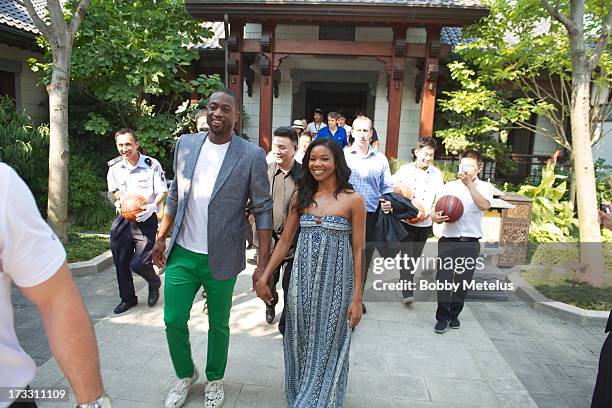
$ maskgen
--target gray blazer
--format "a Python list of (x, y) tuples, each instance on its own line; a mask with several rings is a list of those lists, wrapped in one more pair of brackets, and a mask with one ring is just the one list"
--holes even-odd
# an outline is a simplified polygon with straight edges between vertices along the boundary
[[(272, 200), (270, 196), (265, 155), (262, 149), (234, 134), (232, 138), (216, 180), (208, 208), (209, 221), (207, 229), (209, 266), (214, 279), (225, 280), (236, 276), (245, 269), (245, 245), (247, 224), (245, 210), (250, 199), (250, 211), (255, 217), (256, 229), (272, 229)], [(174, 217), (174, 225), (168, 251), (170, 253), (182, 226), (190, 220), (185, 220), (185, 208), (190, 191), (193, 174), (199, 154), (208, 133), (196, 133), (182, 136), (176, 146), (173, 165), (175, 177), (170, 187), (164, 214)]]

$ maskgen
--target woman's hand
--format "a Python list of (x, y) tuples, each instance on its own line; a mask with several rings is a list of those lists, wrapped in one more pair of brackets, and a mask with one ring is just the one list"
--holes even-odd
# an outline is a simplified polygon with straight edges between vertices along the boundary
[(362, 317), (362, 302), (360, 302), (352, 301), (348, 309), (348, 314), (349, 328), (353, 329), (355, 327), (358, 325)]
[(272, 294), (266, 280), (260, 279), (256, 282), (255, 287), (256, 293), (258, 297), (264, 301), (267, 305), (271, 305), (273, 298)]

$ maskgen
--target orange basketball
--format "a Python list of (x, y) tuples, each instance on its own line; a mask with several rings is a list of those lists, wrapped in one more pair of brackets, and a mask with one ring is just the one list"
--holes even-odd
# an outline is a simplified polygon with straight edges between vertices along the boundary
[(448, 222), (450, 223), (455, 222), (462, 216), (464, 209), (463, 205), (461, 201), (458, 197), (450, 195), (445, 195), (438, 200), (435, 206), (435, 211), (438, 212), (442, 211), (443, 215), (449, 218)]
[(413, 196), (414, 196), (413, 189), (406, 183), (398, 183), (398, 184), (394, 186), (394, 192), (401, 195), (405, 198), (411, 200), (412, 200)]
[(417, 201), (412, 200), (412, 204), (420, 211), (416, 217), (403, 220), (411, 224), (415, 224), (420, 222), (424, 220), (426, 215), (425, 212), (424, 207)]
[(142, 211), (141, 207), (149, 204), (148, 200), (144, 197), (140, 195), (134, 194), (126, 197), (121, 201), (120, 212), (123, 218), (131, 222), (136, 222), (136, 216)]

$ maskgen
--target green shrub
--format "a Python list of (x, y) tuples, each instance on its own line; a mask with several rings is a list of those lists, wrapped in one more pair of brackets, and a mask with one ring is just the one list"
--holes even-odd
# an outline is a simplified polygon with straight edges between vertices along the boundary
[(4, 162), (13, 167), (29, 186), (33, 193), (40, 209), (46, 208), (48, 176), (48, 150), (49, 130), (47, 124), (41, 125), (37, 128), (33, 126), (31, 118), (17, 112), (13, 100), (6, 96), (0, 98), (0, 161)]
[[(562, 201), (567, 189), (566, 176), (555, 174), (555, 165), (549, 162), (544, 170), (543, 168), (540, 184), (538, 186), (526, 185), (520, 187), (518, 193), (532, 198), (533, 203), (529, 236), (530, 241), (535, 242), (561, 242), (576, 241), (576, 237), (578, 222), (572, 209), (567, 201)], [(559, 183), (559, 179), (564, 181)]]
[(433, 164), (442, 172), (443, 179), (446, 184), (450, 181), (456, 180), (456, 175), (458, 171), (458, 162), (451, 162), (437, 161)]
[(106, 182), (96, 174), (95, 168), (91, 161), (79, 155), (73, 154), (70, 159), (69, 166), (69, 214), (71, 223), (92, 229), (97, 229), (105, 227), (113, 218), (115, 214), (114, 206), (106, 198), (104, 193), (107, 189)]

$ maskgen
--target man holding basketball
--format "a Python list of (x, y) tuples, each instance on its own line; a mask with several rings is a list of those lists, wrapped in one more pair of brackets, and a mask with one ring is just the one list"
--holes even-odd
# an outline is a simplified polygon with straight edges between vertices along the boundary
[(138, 152), (139, 145), (134, 131), (126, 127), (117, 131), (115, 135), (116, 145), (120, 156), (108, 162), (109, 169), (107, 176), (108, 189), (115, 201), (116, 209), (120, 209), (122, 200), (132, 195), (142, 195), (149, 203), (141, 207), (141, 211), (136, 217), (136, 222), (130, 222), (119, 215), (112, 225), (110, 237), (111, 246), (117, 277), (121, 302), (114, 310), (115, 314), (123, 313), (138, 303), (133, 283), (132, 270), (144, 278), (149, 284), (148, 305), (153, 307), (159, 299), (160, 278), (154, 271), (151, 255), (157, 231), (157, 218), (156, 214), (168, 191), (163, 170), (160, 163), (155, 159)]
[[(400, 188), (404, 185), (410, 189), (412, 203), (416, 206), (420, 206), (423, 210), (419, 216), (409, 220), (402, 220), (402, 224), (408, 234), (404, 242), (406, 243), (409, 256), (415, 259), (421, 256), (426, 240), (432, 236), (432, 220), (430, 216), (435, 199), (440, 196), (444, 183), (441, 171), (433, 165), (436, 143), (434, 139), (430, 137), (419, 138), (419, 140), (414, 151), (415, 160), (411, 163), (401, 166), (392, 177), (395, 186)], [(412, 283), (415, 271), (409, 268), (400, 270), (400, 281)], [(407, 288), (403, 291), (403, 303), (408, 305), (414, 301), (413, 290)]]
[[(460, 155), (459, 171), (457, 175), (458, 180), (452, 181), (446, 184), (441, 192), (441, 196), (450, 195), (455, 196), (462, 202), (464, 210), (462, 216), (454, 222), (449, 222), (449, 217), (445, 216), (442, 211), (432, 212), (431, 217), (435, 223), (444, 223), (442, 235), (438, 244), (438, 257), (443, 260), (437, 271), (436, 280), (440, 283), (461, 283), (457, 291), (445, 290), (438, 290), (438, 307), (436, 313), (436, 319), (435, 332), (440, 334), (445, 332), (449, 326), (454, 329), (459, 329), (460, 323), (458, 317), (463, 308), (467, 290), (464, 285), (472, 281), (476, 260), (480, 251), (480, 245), (479, 240), (482, 236), (482, 226), (483, 212), (490, 208), (493, 197), (489, 184), (480, 180), (478, 176), (483, 166), (482, 158), (479, 152), (472, 150), (467, 150)], [(444, 261), (451, 258), (453, 266), (459, 265), (458, 258), (470, 259), (474, 260), (468, 264), (462, 261), (463, 266), (459, 268), (444, 267), (451, 263)]]

